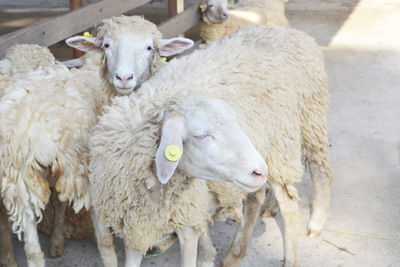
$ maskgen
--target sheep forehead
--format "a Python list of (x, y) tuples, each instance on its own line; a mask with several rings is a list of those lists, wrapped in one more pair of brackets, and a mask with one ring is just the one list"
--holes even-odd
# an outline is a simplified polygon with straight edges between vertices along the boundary
[(158, 30), (156, 25), (146, 20), (142, 17), (138, 16), (119, 16), (103, 20), (103, 24), (97, 28), (97, 38), (102, 39), (107, 36), (113, 39), (117, 39), (125, 35), (129, 34), (139, 36), (153, 36), (154, 39), (157, 40), (161, 39), (161, 34)]
[(199, 124), (208, 124), (216, 127), (224, 125), (228, 125), (236, 121), (235, 117), (235, 113), (233, 109), (229, 105), (223, 101), (218, 99), (200, 99), (200, 100), (192, 102), (191, 101), (187, 102), (184, 106), (186, 117), (188, 121), (188, 126), (199, 126)]
[[(133, 34), (131, 33), (119, 38), (114, 44), (114, 46), (125, 49), (139, 48), (144, 50), (146, 44), (147, 45), (153, 45), (154, 39), (153, 41), (153, 36), (149, 35), (150, 34), (139, 35)], [(104, 40), (108, 41), (111, 39), (107, 37), (109, 36), (105, 36)]]

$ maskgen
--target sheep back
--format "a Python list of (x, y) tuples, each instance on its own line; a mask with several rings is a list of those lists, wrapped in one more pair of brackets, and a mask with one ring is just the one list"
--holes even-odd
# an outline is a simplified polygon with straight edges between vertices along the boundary
[[(235, 5), (233, 10), (230, 10), (230, 18), (225, 22), (216, 24), (212, 24), (202, 21), (200, 24), (200, 37), (205, 41), (213, 41), (222, 37), (227, 36), (236, 31), (247, 26), (260, 24), (261, 25), (278, 25), (288, 27), (289, 25), (288, 21), (285, 15), (285, 5), (283, 0), (249, 0), (247, 1), (240, 1)], [(243, 12), (247, 13), (246, 17), (243, 17)]]

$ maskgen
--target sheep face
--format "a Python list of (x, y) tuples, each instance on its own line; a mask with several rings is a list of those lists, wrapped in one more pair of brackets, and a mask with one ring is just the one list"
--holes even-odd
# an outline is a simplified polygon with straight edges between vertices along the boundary
[(108, 79), (109, 83), (113, 85), (118, 94), (125, 95), (130, 93), (139, 85), (150, 77), (150, 67), (155, 55), (156, 46), (152, 37), (150, 36), (136, 36), (132, 34), (121, 37), (117, 40), (111, 38), (107, 36), (104, 37), (102, 45), (106, 59), (106, 78)]
[(221, 23), (227, 20), (229, 17), (228, 5), (227, 0), (206, 0), (201, 4), (200, 9), (201, 7), (202, 17), (203, 21), (204, 21), (211, 24)]
[(77, 36), (66, 39), (66, 43), (70, 46), (85, 52), (96, 52), (104, 55), (104, 59), (102, 67), (103, 75), (107, 82), (114, 87), (117, 94), (122, 95), (127, 95), (137, 88), (160, 68), (164, 64), (160, 56), (172, 56), (180, 53), (192, 47), (194, 43), (189, 39), (183, 38), (161, 39), (161, 34), (153, 23), (145, 20), (141, 17), (137, 16), (128, 17), (124, 16), (119, 16), (103, 21), (103, 25), (98, 28), (98, 37)]
[[(255, 148), (236, 120), (233, 109), (223, 101), (216, 99), (202, 99), (194, 101), (190, 101), (180, 104), (178, 109), (167, 113), (163, 124), (161, 140), (156, 157), (157, 176), (162, 183), (166, 183), (173, 174), (176, 168), (189, 176), (208, 180), (225, 181), (233, 182), (242, 189), (249, 192), (259, 189), (267, 181), (267, 166), (265, 161)], [(171, 145), (174, 149), (171, 157), (170, 153)]]

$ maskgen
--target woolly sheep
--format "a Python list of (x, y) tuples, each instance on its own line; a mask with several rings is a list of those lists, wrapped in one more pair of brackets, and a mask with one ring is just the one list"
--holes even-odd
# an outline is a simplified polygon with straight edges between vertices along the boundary
[[(5, 56), (0, 62), (0, 96), (3, 96), (3, 90), (17, 79), (23, 79), (30, 71), (37, 70), (44, 67), (55, 66), (55, 61), (54, 56), (50, 53), (48, 49), (37, 45), (16, 44), (10, 47)], [(0, 201), (0, 235), (1, 239), (0, 246), (0, 263), (8, 267), (17, 266), (14, 255), (11, 232), (11, 226), (9, 222), (7, 212), (1, 200)], [(41, 75), (46, 75), (46, 71), (39, 71), (36, 72)], [(1, 182), (0, 184), (0, 193), (1, 191)]]
[[(242, 151), (236, 154), (232, 152), (243, 147), (236, 137), (239, 130), (244, 132), (241, 140), (248, 138), (247, 149), (252, 149), (251, 142), (267, 163), (269, 184), (279, 204), (285, 227), (285, 266), (298, 265), (297, 248), (299, 233), (299, 215), (295, 183), (300, 181), (303, 173), (302, 153), (311, 172), (314, 194), (313, 212), (308, 227), (310, 235), (319, 233), (328, 216), (330, 192), (329, 186), (332, 179), (326, 125), (328, 102), (327, 79), (324, 69), (322, 53), (312, 38), (301, 32), (278, 26), (253, 26), (237, 32), (230, 37), (211, 43), (207, 48), (197, 51), (186, 57), (173, 61), (128, 97), (115, 98), (112, 106), (107, 108), (95, 127), (91, 137), (90, 181), (95, 210), (102, 221), (125, 240), (127, 255), (127, 263), (139, 264), (142, 254), (163, 235), (176, 230), (182, 246), (182, 261), (184, 266), (194, 266), (195, 262), (197, 239), (200, 234), (207, 234), (205, 224), (214, 213), (207, 212), (208, 195), (203, 178), (230, 181), (248, 191), (256, 190), (261, 184), (261, 171), (254, 171), (253, 176), (243, 175), (238, 170), (254, 157), (254, 152)], [(238, 260), (245, 255), (245, 249), (265, 196), (265, 187), (249, 195), (244, 203), (245, 218), (243, 227), (239, 228), (229, 252), (223, 262), (224, 266), (236, 265)], [(168, 144), (176, 144), (184, 153), (179, 162), (169, 162), (161, 155)], [(221, 135), (227, 124), (238, 130)], [(226, 142), (224, 154), (218, 154), (221, 140)], [(236, 162), (228, 173), (223, 166), (232, 166), (224, 161)]]
[[(81, 70), (87, 70), (87, 77), (97, 77), (95, 82), (98, 82), (98, 73), (101, 69), (100, 76), (101, 83), (96, 86), (104, 85), (109, 96), (115, 95), (121, 93), (125, 94), (129, 90), (133, 90), (140, 85), (142, 81), (146, 79), (149, 73), (153, 74), (164, 65), (164, 61), (161, 60), (161, 56), (171, 56), (182, 52), (193, 46), (193, 41), (185, 38), (160, 39), (161, 35), (156, 26), (152, 23), (138, 16), (126, 17), (128, 16), (120, 16), (104, 20), (101, 26), (97, 28), (98, 33), (97, 37), (92, 38), (88, 37), (77, 36), (67, 39), (67, 43), (73, 47), (90, 52), (78, 60), (67, 61), (72, 66), (83, 65)], [(45, 211), (43, 221), (39, 225), (39, 229), (46, 233), (53, 232), (50, 253), (52, 257), (61, 255), (63, 248), (63, 233), (66, 237), (83, 238), (91, 234), (92, 225), (88, 211), (82, 210), (79, 214), (75, 215), (72, 209), (59, 202), (56, 197), (51, 199)], [(107, 79), (107, 76), (111, 76), (112, 71), (118, 71), (121, 67), (135, 70), (135, 76), (138, 82), (131, 88), (118, 88), (122, 83)], [(66, 223), (65, 228), (63, 224), (65, 208), (67, 214)], [(104, 48), (105, 41), (110, 47)], [(145, 49), (150, 47), (153, 48), (151, 50)], [(71, 72), (77, 71), (72, 68)], [(131, 59), (131, 61), (126, 61), (126, 59)]]
[(288, 27), (289, 24), (285, 15), (285, 5), (284, 0), (241, 0), (229, 10), (229, 15), (227, 15), (227, 4), (226, 0), (207, 0), (203, 2), (201, 11), (203, 20), (200, 24), (200, 36), (205, 41), (212, 41), (224, 36), (226, 36), (237, 30), (247, 26), (260, 24), (267, 25), (272, 25), (274, 24)]
[(2, 91), (18, 77), (22, 77), (31, 71), (36, 69), (40, 67), (53, 66), (55, 65), (55, 60), (54, 56), (50, 53), (48, 49), (37, 45), (16, 44), (12, 46), (8, 49), (6, 54), (4, 58), (0, 60), (0, 95), (2, 95)]

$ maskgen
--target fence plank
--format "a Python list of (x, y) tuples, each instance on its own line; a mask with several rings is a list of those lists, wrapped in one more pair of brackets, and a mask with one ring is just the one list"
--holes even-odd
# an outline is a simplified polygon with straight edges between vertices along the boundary
[(178, 35), (182, 33), (196, 25), (200, 22), (201, 17), (198, 5), (195, 4), (184, 11), (183, 12), (164, 22), (159, 25), (159, 28), (162, 33), (164, 38), (170, 38)]
[[(81, 7), (82, 5), (82, 4), (81, 0), (69, 0), (70, 10), (74, 10)], [(73, 48), (72, 50), (73, 52), (73, 56), (74, 58), (78, 58), (84, 55), (85, 53), (82, 51)]]
[(111, 16), (118, 15), (149, 2), (149, 0), (104, 0), (85, 7), (81, 8), (55, 18), (51, 18), (42, 22), (28, 26), (10, 33), (0, 36), (0, 58), (4, 56), (6, 49), (13, 44), (17, 43), (38, 44), (44, 46), (49, 46), (74, 34), (80, 32), (93, 26), (98, 23), (103, 19)]

